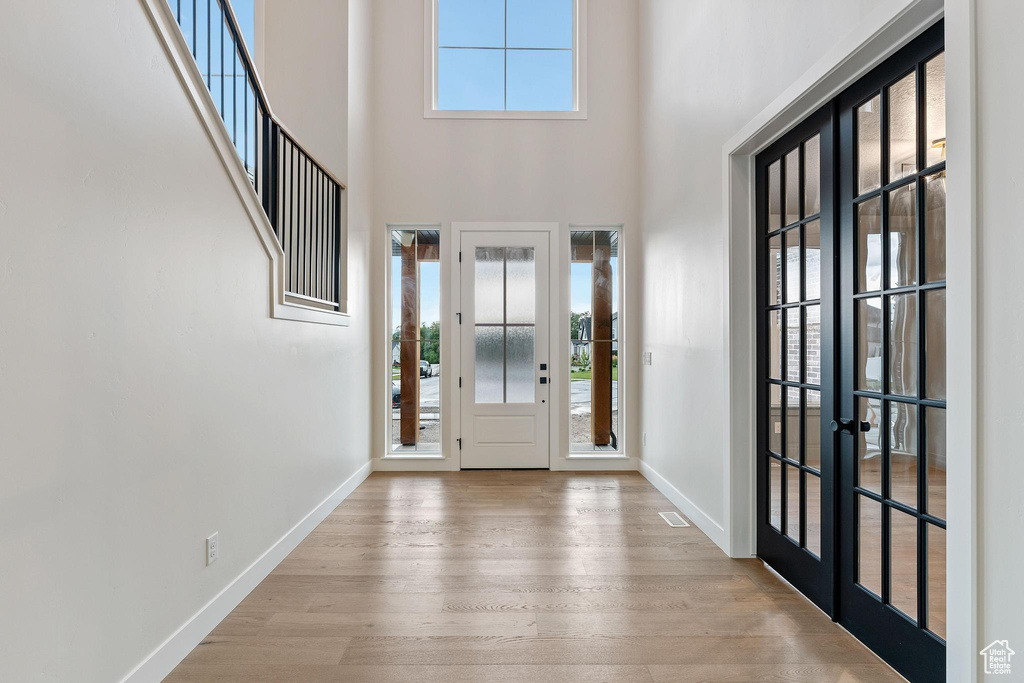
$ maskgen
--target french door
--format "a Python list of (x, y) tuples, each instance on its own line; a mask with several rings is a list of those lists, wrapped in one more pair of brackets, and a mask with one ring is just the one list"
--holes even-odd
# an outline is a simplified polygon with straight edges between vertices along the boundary
[(463, 468), (547, 468), (549, 464), (549, 383), (548, 361), (549, 329), (549, 234), (545, 232), (510, 231), (461, 232), (461, 440), (461, 462)]
[[(757, 157), (759, 324), (758, 555), (912, 682), (945, 680), (945, 405), (945, 124), (943, 30), (941, 21)], [(820, 209), (807, 199), (817, 197), (815, 183), (820, 181)]]
[(757, 553), (827, 613), (833, 614), (834, 521), (833, 506), (835, 473), (832, 436), (828, 426), (833, 412), (834, 336), (834, 191), (834, 107), (828, 104), (757, 157), (758, 249), (757, 287), (759, 317), (758, 390), (759, 420), (757, 474), (758, 535)]

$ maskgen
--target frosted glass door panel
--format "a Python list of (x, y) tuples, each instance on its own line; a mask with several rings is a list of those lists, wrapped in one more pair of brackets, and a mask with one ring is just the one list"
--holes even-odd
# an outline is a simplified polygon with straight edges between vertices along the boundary
[(536, 280), (535, 249), (531, 247), (476, 247), (475, 252), (474, 282), (475, 292), (475, 402), (480, 403), (532, 403), (536, 401), (534, 359), (536, 308)]
[(536, 295), (535, 280), (535, 261), (533, 248), (511, 248), (506, 248), (505, 276), (506, 280), (506, 324), (535, 324)]
[(507, 403), (535, 403), (534, 340), (534, 326), (507, 326), (506, 331), (506, 356), (505, 360), (506, 374), (506, 395), (505, 399)]
[(503, 326), (476, 326), (475, 399), (477, 403), (502, 403), (504, 399), (504, 351)]
[(504, 320), (504, 297), (505, 293), (504, 276), (504, 247), (478, 247), (476, 251), (475, 282), (475, 324), (502, 324)]

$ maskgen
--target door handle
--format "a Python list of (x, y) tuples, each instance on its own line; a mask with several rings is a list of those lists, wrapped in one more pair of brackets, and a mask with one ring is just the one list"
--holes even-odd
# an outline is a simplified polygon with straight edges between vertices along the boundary
[(871, 428), (871, 424), (866, 421), (860, 421), (858, 424), (855, 420), (847, 418), (839, 418), (841, 419), (831, 421), (831, 428), (833, 432), (844, 432), (852, 435), (856, 430), (862, 432), (868, 432)]

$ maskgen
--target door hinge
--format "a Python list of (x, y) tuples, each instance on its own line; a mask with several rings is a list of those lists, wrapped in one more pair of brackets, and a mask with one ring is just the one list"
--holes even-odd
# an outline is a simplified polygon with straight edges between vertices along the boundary
[(463, 252), (459, 251), (459, 261), (461, 264), (462, 260), (462, 253)]
[(462, 439), (460, 438), (457, 439), (458, 445), (458, 447), (461, 452), (462, 449)]
[(461, 316), (461, 312), (459, 312), (457, 313), (458, 319), (458, 324), (461, 325), (462, 323)]
[(458, 384), (459, 388), (462, 388), (462, 379), (463, 378), (459, 377)]

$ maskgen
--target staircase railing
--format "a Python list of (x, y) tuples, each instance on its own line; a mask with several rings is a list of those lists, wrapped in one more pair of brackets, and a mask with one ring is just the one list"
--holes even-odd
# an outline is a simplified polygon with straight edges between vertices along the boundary
[(276, 235), (285, 255), (285, 283), (287, 296), (299, 303), (340, 311), (343, 307), (342, 267), (343, 239), (342, 209), (344, 184), (302, 146), (273, 113), (229, 0), (167, 0)]

